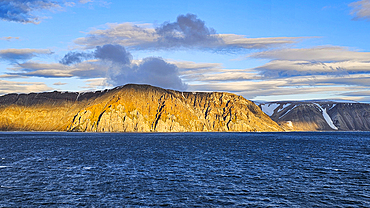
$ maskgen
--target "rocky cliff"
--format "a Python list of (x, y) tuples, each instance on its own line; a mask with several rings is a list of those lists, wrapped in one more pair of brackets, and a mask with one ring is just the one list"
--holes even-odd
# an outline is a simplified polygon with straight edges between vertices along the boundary
[(176, 132), (199, 131), (282, 131), (282, 129), (264, 113), (254, 103), (234, 94), (227, 93), (183, 92), (163, 89), (146, 85), (126, 85), (109, 90), (85, 93), (56, 92), (21, 94), (9, 94), (0, 97), (0, 130), (7, 131), (65, 131), (98, 132)]
[(370, 131), (370, 104), (347, 101), (329, 101), (295, 101), (285, 102), (287, 101), (263, 103), (259, 105), (263, 111), (267, 114), (283, 128), (290, 131), (337, 131), (335, 130), (344, 131)]

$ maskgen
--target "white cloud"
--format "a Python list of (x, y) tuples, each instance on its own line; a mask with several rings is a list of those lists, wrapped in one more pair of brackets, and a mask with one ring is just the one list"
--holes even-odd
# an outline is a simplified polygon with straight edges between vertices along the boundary
[(353, 51), (349, 49), (344, 47), (332, 46), (322, 46), (318, 47), (298, 49), (288, 48), (290, 49), (273, 50), (265, 51), (251, 54), (247, 57), (255, 58), (272, 59), (298, 61), (307, 61), (322, 62), (345, 61), (370, 61), (370, 52)]
[(259, 38), (247, 38), (243, 35), (229, 34), (219, 34), (218, 37), (222, 39), (223, 43), (223, 44), (218, 47), (222, 47), (240, 48), (255, 49), (261, 49), (268, 48), (281, 45), (292, 44), (303, 39), (310, 38), (316, 38), (314, 37), (281, 37)]
[(148, 24), (135, 25), (132, 23), (123, 23), (119, 24), (113, 23), (106, 24), (107, 29), (102, 30), (94, 29), (88, 33), (87, 37), (78, 38), (74, 41), (76, 44), (85, 46), (88, 48), (94, 48), (101, 45), (108, 44), (116, 44), (123, 45), (127, 47), (133, 46), (148, 45), (152, 44), (159, 37), (155, 33), (155, 28), (148, 28)]
[(252, 58), (271, 59), (271, 61), (264, 65), (256, 68), (265, 78), (287, 77), (294, 76), (317, 75), (321, 75), (325, 74), (330, 75), (344, 76), (350, 74), (370, 72), (370, 53), (368, 52), (353, 51), (343, 47), (323, 46), (324, 47), (319, 47), (303, 49), (288, 49), (265, 51), (252, 54), (247, 57)]
[(17, 93), (21, 93), (40, 92), (53, 90), (53, 88), (48, 87), (45, 83), (39, 82), (16, 82), (12, 81), (0, 80), (0, 94)]
[(105, 77), (110, 67), (103, 63), (96, 60), (90, 60), (88, 61), (82, 62), (71, 66), (65, 65), (58, 63), (47, 63), (32, 61), (27, 62), (15, 65), (15, 66), (9, 69), (13, 71), (1, 76), (0, 77), (6, 78), (25, 77), (44, 77), (48, 78), (55, 77), (62, 77), (66, 78), (71, 77), (78, 77), (83, 79), (90, 78)]
[(184, 76), (189, 75), (201, 74), (208, 73), (217, 72), (221, 72), (223, 71), (222, 67), (223, 67), (221, 63), (199, 63), (188, 61), (181, 61), (171, 60), (167, 60), (167, 62), (175, 65), (179, 68), (180, 74)]
[(60, 86), (65, 85), (68, 83), (57, 82), (52, 85)]
[[(248, 99), (255, 99), (261, 97), (268, 99), (274, 97), (281, 97), (280, 100), (288, 96), (301, 95), (305, 95), (303, 99), (321, 94), (323, 94), (345, 98), (341, 93), (356, 90), (363, 90), (367, 88), (358, 82), (358, 77), (348, 77), (345, 79), (337, 81), (336, 77), (321, 76), (317, 77), (313, 77), (307, 76), (308, 77), (290, 78), (286, 78), (270, 80), (248, 80), (220, 82), (204, 82), (200, 84), (189, 84), (188, 89), (194, 91), (224, 91), (233, 92), (237, 94), (242, 95)], [(300, 99), (297, 96), (296, 99)]]
[(45, 54), (49, 55), (53, 53), (53, 52), (47, 49), (32, 49), (26, 48), (24, 49), (6, 49), (0, 50), (0, 59), (12, 62), (15, 62), (21, 60), (27, 60), (39, 55)]
[(97, 78), (95, 79), (89, 79), (85, 81), (86, 85), (87, 86), (83, 86), (82, 88), (89, 89), (89, 90), (93, 90), (101, 88), (113, 87), (113, 85), (109, 84), (107, 78)]

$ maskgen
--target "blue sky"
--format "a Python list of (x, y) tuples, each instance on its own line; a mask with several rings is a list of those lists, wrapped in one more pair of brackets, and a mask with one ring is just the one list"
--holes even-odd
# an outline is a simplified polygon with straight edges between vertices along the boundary
[(226, 91), (241, 95), (248, 99), (269, 101), (276, 100), (342, 99), (370, 102), (370, 0), (353, 1), (340, 1), (336, 0), (320, 1), (273, 0), (259, 1), (246, 0), (240, 1), (169, 1), (163, 0), (159, 1), (71, 0), (0, 0), (0, 94), (37, 92), (58, 90), (65, 91), (83, 91), (109, 88), (130, 83), (148, 84), (171, 89), (190, 91)]

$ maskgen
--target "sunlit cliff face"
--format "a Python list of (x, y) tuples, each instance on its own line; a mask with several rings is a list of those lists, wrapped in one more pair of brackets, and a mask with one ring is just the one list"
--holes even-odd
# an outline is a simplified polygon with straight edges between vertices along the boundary
[(109, 90), (85, 93), (65, 93), (55, 92), (35, 94), (11, 94), (0, 97), (0, 129), (10, 131), (14, 130), (29, 131), (76, 131), (99, 132), (172, 132), (207, 131), (283, 131), (280, 127), (265, 114), (253, 103), (240, 96), (228, 93), (213, 93), (181, 92), (154, 87), (147, 85), (127, 85)]

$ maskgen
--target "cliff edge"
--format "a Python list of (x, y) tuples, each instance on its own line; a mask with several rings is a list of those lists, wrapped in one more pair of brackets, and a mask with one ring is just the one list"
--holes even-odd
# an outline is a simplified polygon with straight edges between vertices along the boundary
[(282, 131), (281, 127), (273, 121), (252, 102), (234, 94), (215, 92), (208, 93), (204, 92), (182, 92), (164, 89), (147, 85), (135, 85), (131, 84), (108, 90), (84, 93), (58, 92), (53, 92), (22, 94), (8, 94), (0, 97), (0, 130), (5, 131), (67, 131), (90, 132), (188, 132), (211, 131), (236, 131), (240, 132), (251, 131)]

